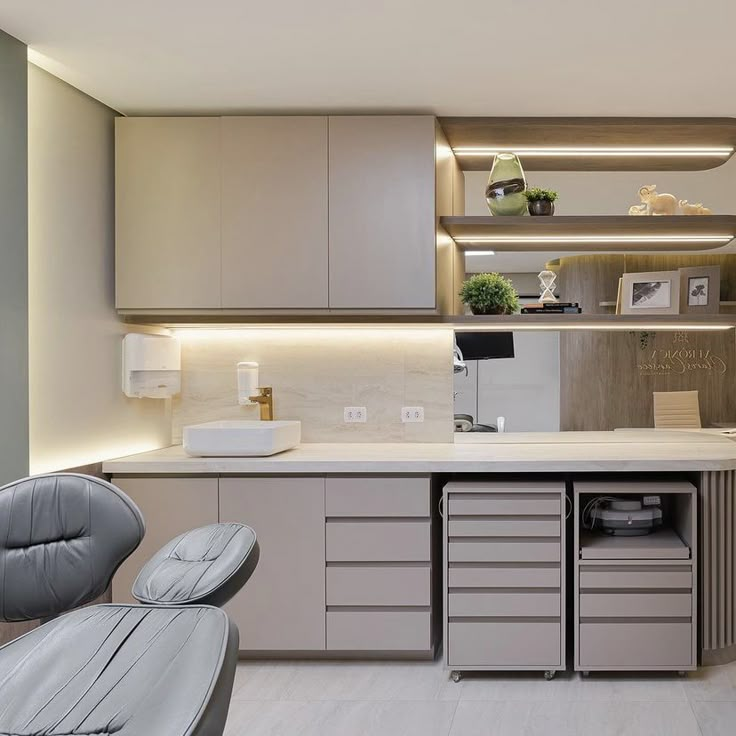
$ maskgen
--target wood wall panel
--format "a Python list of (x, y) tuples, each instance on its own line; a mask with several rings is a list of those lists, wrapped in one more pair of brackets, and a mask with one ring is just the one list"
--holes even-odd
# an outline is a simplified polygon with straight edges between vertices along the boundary
[[(611, 430), (617, 427), (653, 427), (653, 391), (698, 390), (703, 426), (718, 422), (736, 422), (736, 393), (733, 388), (736, 365), (736, 341), (732, 330), (720, 332), (619, 332), (573, 331), (560, 333), (561, 393), (561, 430)], [(560, 287), (563, 301), (579, 301), (585, 313), (612, 313), (612, 307), (599, 307), (600, 301), (615, 301), (618, 279), (625, 272), (671, 270), (686, 266), (721, 265), (721, 300), (736, 301), (736, 255), (696, 255), (692, 256), (628, 254), (561, 258), (560, 267)], [(687, 370), (683, 362), (697, 367)]]

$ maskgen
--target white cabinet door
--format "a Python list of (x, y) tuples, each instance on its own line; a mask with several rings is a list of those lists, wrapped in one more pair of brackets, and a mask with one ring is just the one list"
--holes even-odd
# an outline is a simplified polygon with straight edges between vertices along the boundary
[(315, 309), (328, 307), (328, 247), (327, 118), (315, 116), (266, 116), (262, 117), (226, 117), (222, 119), (222, 307), (234, 309)]
[(336, 309), (434, 309), (436, 305), (435, 161), (435, 119), (431, 116), (337, 116), (329, 118), (329, 307)]
[(325, 482), (323, 478), (281, 477), (220, 478), (220, 521), (245, 523), (255, 530), (260, 545), (260, 559), (254, 574), (243, 588), (225, 608), (240, 630), (240, 650), (249, 652), (325, 650)]
[(117, 118), (116, 123), (116, 304), (118, 309), (208, 309), (220, 307), (220, 120), (216, 118), (181, 117), (177, 118)]

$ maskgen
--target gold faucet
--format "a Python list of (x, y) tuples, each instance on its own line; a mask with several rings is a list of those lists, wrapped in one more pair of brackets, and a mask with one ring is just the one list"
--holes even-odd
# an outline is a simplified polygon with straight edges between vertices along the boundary
[(273, 391), (272, 387), (258, 387), (259, 394), (255, 396), (250, 396), (249, 399), (259, 404), (260, 412), (260, 419), (263, 421), (273, 421)]

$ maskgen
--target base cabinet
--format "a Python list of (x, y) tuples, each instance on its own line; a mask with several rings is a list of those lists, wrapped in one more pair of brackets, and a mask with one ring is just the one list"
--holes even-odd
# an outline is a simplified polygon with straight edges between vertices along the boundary
[(138, 548), (123, 563), (114, 576), (112, 586), (112, 600), (116, 603), (136, 602), (131, 593), (133, 583), (144, 564), (160, 549), (173, 538), (191, 529), (218, 522), (218, 478), (211, 476), (197, 477), (113, 477), (112, 482), (131, 498), (139, 508), (145, 520), (145, 536)]
[(292, 651), (323, 651), (325, 647), (325, 532), (324, 506), (325, 482), (324, 478), (246, 477), (222, 477), (220, 481), (220, 521), (246, 523), (256, 531), (261, 552), (258, 566), (247, 584), (225, 608), (240, 630), (240, 649), (245, 652)]
[(146, 521), (146, 537), (140, 548), (124, 563), (113, 580), (113, 601), (131, 603), (130, 588), (141, 567), (158, 549), (182, 532), (219, 521), (246, 523), (256, 531), (260, 549), (259, 565), (245, 586), (224, 608), (239, 628), (241, 655), (258, 657), (272, 654), (306, 655), (431, 657), (437, 644), (433, 599), (438, 591), (431, 574), (435, 550), (433, 536), (435, 509), (430, 476), (330, 476), (246, 477), (213, 475), (200, 477), (165, 477), (115, 476), (112, 480), (138, 504)]
[[(575, 538), (574, 587), (575, 669), (585, 672), (600, 670), (664, 670), (685, 671), (696, 669), (697, 609), (697, 519), (696, 489), (690, 483), (682, 481), (642, 482), (607, 482), (584, 481), (574, 484)], [(644, 536), (609, 536), (593, 526), (584, 511), (598, 498), (632, 498), (646, 496), (659, 497), (663, 516), (662, 528)]]
[(445, 563), (444, 567), (445, 665), (454, 670), (456, 679), (463, 670), (542, 670), (550, 674), (565, 668), (565, 534), (563, 514), (565, 494), (565, 482), (518, 481), (454, 482), (445, 485), (443, 494)]

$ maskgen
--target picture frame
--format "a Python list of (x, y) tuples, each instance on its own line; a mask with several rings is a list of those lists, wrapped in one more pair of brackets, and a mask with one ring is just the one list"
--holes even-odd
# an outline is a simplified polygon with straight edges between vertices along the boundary
[(680, 275), (680, 312), (686, 314), (717, 314), (720, 310), (720, 294), (721, 272), (720, 266), (696, 266), (679, 269)]
[(680, 313), (680, 295), (681, 275), (679, 270), (672, 271), (629, 273), (624, 273), (622, 279), (621, 315), (676, 315)]

